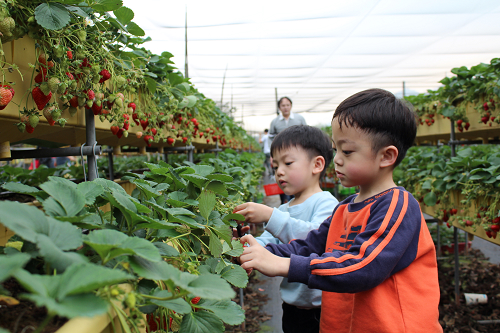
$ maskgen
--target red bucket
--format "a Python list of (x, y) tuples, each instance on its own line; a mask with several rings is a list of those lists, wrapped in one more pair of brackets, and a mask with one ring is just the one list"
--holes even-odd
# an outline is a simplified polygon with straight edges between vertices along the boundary
[(279, 194), (284, 194), (284, 193), (278, 185), (279, 184), (274, 183), (270, 184), (264, 185), (264, 188), (266, 196), (278, 195)]

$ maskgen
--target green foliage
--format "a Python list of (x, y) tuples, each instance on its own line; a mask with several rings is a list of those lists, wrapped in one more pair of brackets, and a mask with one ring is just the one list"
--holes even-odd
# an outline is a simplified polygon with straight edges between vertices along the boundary
[[(438, 212), (438, 216), (445, 222), (455, 219), (464, 227), (467, 220), (473, 222), (473, 227), (482, 226), (485, 230), (489, 230), (495, 218), (500, 214), (500, 195), (498, 190), (500, 186), (500, 148), (496, 145), (478, 145), (466, 147), (457, 147), (456, 157), (451, 157), (451, 150), (449, 146), (431, 147), (414, 147), (410, 148), (404, 160), (394, 171), (394, 179), (397, 184), (404, 187), (414, 195), (417, 200), (428, 206), (439, 204), (442, 209)], [(458, 210), (454, 193), (461, 193), (464, 198), (461, 203), (462, 208)], [(468, 209), (473, 206), (480, 209), (471, 216)], [(457, 209), (457, 214), (449, 214), (453, 208)]]
[[(227, 173), (221, 160), (211, 158), (216, 166), (187, 164), (180, 166), (174, 166), (161, 162), (157, 164), (147, 163), (149, 172), (124, 176), (137, 186), (131, 196), (115, 183), (101, 178), (77, 185), (66, 179), (52, 176), (37, 189), (16, 183), (5, 183), (3, 188), (36, 194), (44, 210), (16, 202), (0, 201), (0, 223), (15, 232), (22, 245), (20, 252), (10, 246), (0, 257), (0, 263), (4, 268), (0, 280), (14, 277), (29, 291), (24, 297), (49, 310), (49, 316), (59, 315), (71, 318), (77, 316), (91, 316), (105, 312), (110, 304), (117, 311), (121, 322), (133, 333), (140, 324), (114, 305), (113, 300), (120, 300), (133, 313), (142, 310), (170, 316), (175, 312), (180, 324), (180, 332), (223, 332), (224, 322), (235, 326), (243, 321), (243, 310), (230, 299), (236, 295), (230, 286), (245, 287), (248, 280), (246, 272), (239, 266), (232, 263), (232, 257), (241, 255), (243, 248), (239, 241), (232, 240), (232, 219), (242, 220), (242, 216), (232, 213), (232, 205), (223, 204), (242, 202), (243, 184), (241, 176), (251, 175), (244, 165), (227, 167), (233, 173)], [(129, 282), (133, 290), (126, 292), (117, 288), (116, 284)], [(203, 298), (199, 305), (191, 305), (189, 301), (194, 295)], [(111, 211), (103, 212), (99, 207), (111, 204)], [(88, 235), (82, 235), (82, 226), (89, 230)], [(251, 178), (244, 185), (251, 186)], [(252, 160), (245, 156), (244, 161)]]

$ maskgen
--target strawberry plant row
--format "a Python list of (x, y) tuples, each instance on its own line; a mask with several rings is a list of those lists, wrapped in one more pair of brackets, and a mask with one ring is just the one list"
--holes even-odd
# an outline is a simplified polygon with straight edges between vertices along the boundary
[(500, 195), (498, 191), (500, 184), (500, 147), (493, 145), (476, 145), (478, 146), (462, 147), (457, 148), (457, 157), (451, 157), (451, 150), (449, 146), (431, 147), (412, 147), (405, 158), (395, 172), (395, 181), (410, 191), (421, 204), (423, 210), (447, 223), (448, 227), (455, 225), (493, 242), (500, 244), (496, 234), (500, 229)]
[[(496, 127), (500, 122), (498, 104), (500, 100), (500, 58), (493, 58), (488, 65), (484, 63), (473, 66), (469, 69), (464, 66), (450, 70), (455, 75), (441, 80), (442, 86), (436, 90), (429, 90), (425, 93), (414, 96), (409, 96), (405, 98), (413, 105), (418, 114), (420, 125), (424, 128), (438, 126), (438, 120), (443, 117), (454, 121), (458, 137), (466, 137), (467, 132), (477, 130), (486, 130), (490, 127)], [(450, 126), (446, 126), (444, 130), (450, 133)], [(442, 133), (442, 128), (437, 131)]]
[[(146, 163), (148, 170), (142, 174), (129, 173), (125, 177), (137, 187), (130, 196), (115, 182), (103, 179), (76, 184), (64, 178), (52, 176), (38, 188), (18, 183), (6, 183), (3, 187), (13, 192), (27, 193), (36, 197), (44, 210), (14, 202), (0, 201), (0, 222), (16, 234), (8, 247), (1, 247), (0, 261), (2, 268), (0, 282), (13, 277), (27, 290), (22, 297), (48, 309), (48, 318), (58, 315), (69, 318), (80, 316), (94, 316), (106, 312), (111, 306), (117, 314), (125, 332), (138, 332), (145, 324), (143, 314), (150, 314), (159, 321), (165, 331), (193, 332), (194, 327), (209, 332), (223, 332), (223, 323), (236, 326), (244, 320), (244, 311), (230, 299), (235, 295), (231, 286), (244, 287), (247, 282), (247, 274), (241, 267), (232, 263), (232, 257), (238, 256), (244, 251), (239, 241), (233, 240), (231, 229), (242, 216), (232, 213), (233, 208), (243, 200), (246, 192), (251, 194), (253, 175), (245, 166), (235, 166), (221, 159), (206, 158), (213, 165), (186, 163), (176, 167), (161, 161), (157, 164)], [(120, 283), (129, 283), (133, 288), (128, 292), (116, 286)], [(111, 211), (103, 213), (99, 208), (106, 204), (112, 205)], [(252, 157), (243, 155), (242, 161), (250, 161)], [(115, 302), (122, 303), (126, 313)], [(88, 234), (82, 234), (82, 229), (88, 230)], [(226, 158), (234, 157), (228, 152)]]
[[(218, 108), (213, 100), (207, 98), (186, 78), (174, 67), (171, 53), (154, 54), (143, 46), (151, 38), (144, 38), (144, 31), (133, 22), (134, 13), (118, 0), (104, 1), (66, 1), (54, 2), (19, 0), (0, 2), (0, 29), (3, 44), (0, 53), (4, 56), (1, 75), (0, 102), (0, 117), (10, 120), (17, 119), (18, 134), (1, 140), (17, 141), (36, 136), (38, 132), (45, 137), (50, 126), (83, 126), (83, 109), (90, 109), (103, 123), (98, 128), (106, 129), (106, 134), (98, 132), (98, 140), (104, 144), (106, 139), (115, 146), (132, 133), (127, 143), (135, 142), (137, 146), (151, 145), (164, 146), (197, 142), (237, 148), (257, 148), (258, 144), (225, 113)], [(7, 41), (12, 41), (12, 48), (3, 47)], [(68, 133), (63, 129), (52, 133)]]

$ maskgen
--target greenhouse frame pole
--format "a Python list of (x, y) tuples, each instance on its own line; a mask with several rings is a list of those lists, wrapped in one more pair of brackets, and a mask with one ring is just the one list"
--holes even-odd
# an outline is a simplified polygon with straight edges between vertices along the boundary
[[(85, 145), (92, 147), (97, 144), (96, 140), (95, 129), (95, 119), (93, 111), (91, 109), (85, 108), (86, 128), (86, 141)], [(93, 154), (87, 156), (88, 174), (88, 180), (91, 181), (97, 178), (97, 173), (96, 156)], [(83, 160), (82, 163), (83, 165)]]
[[(458, 228), (454, 226), (454, 268), (455, 272), (454, 276), (455, 286), (455, 300), (456, 306), (460, 304), (459, 271), (459, 255), (458, 232)], [(456, 145), (455, 138), (455, 122), (452, 120), (450, 120), (451, 128), (450, 133), (450, 137), (451, 157), (456, 157), (456, 153), (455, 146)]]

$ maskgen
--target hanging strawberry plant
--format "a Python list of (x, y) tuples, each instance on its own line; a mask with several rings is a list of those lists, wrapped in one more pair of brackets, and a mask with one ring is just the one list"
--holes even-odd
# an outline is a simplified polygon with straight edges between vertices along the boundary
[[(199, 127), (212, 129), (204, 139), (210, 144), (217, 142), (221, 145), (249, 149), (255, 144), (245, 136), (224, 127), (226, 122), (237, 128), (232, 118), (226, 116), (213, 102), (198, 91), (173, 65), (171, 53), (164, 52), (160, 55), (153, 54), (142, 45), (151, 39), (144, 37), (144, 31), (133, 22), (134, 14), (132, 10), (123, 6), (121, 0), (90, 0), (82, 1), (68, 0), (55, 2), (19, 0), (0, 2), (0, 28), (3, 43), (27, 36), (32, 39), (36, 47), (36, 62), (31, 65), (32, 73), (23, 79), (31, 81), (31, 88), (25, 92), (19, 108), (20, 121), (17, 125), (21, 132), (34, 133), (40, 117), (44, 117), (50, 125), (64, 126), (69, 118), (88, 108), (103, 121), (109, 121), (111, 133), (119, 138), (128, 136), (131, 127), (141, 126), (143, 130), (136, 130), (138, 139), (143, 140), (146, 145), (163, 142), (173, 146), (176, 142), (189, 145), (199, 135)], [(15, 82), (4, 81), (0, 91), (0, 110), (8, 105), (14, 93)], [(17, 70), (17, 65), (4, 63), (4, 69)], [(23, 104), (32, 99), (36, 107), (30, 108)]]

